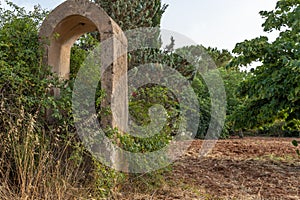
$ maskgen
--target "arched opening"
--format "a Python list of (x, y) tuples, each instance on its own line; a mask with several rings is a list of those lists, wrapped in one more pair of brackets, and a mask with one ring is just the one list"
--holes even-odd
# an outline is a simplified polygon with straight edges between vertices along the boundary
[[(101, 118), (101, 122), (102, 126), (109, 126), (113, 128), (117, 127), (121, 130), (126, 130), (128, 119), (127, 62), (127, 40), (123, 32), (120, 28), (107, 14), (102, 8), (88, 0), (67, 0), (52, 11), (44, 21), (41, 27), (39, 35), (45, 46), (44, 63), (52, 67), (53, 72), (57, 73), (61, 78), (66, 80), (69, 79), (70, 73), (70, 60), (71, 48), (78, 38), (85, 33), (97, 31), (100, 36), (99, 41), (103, 42), (109, 39), (106, 43), (103, 55), (104, 57), (102, 66), (110, 65), (101, 76), (101, 87), (106, 93), (103, 103), (103, 107), (109, 107), (114, 109), (112, 114)], [(122, 85), (124, 89), (116, 91), (116, 85)], [(105, 63), (105, 59), (113, 62), (111, 63)]]
[(93, 22), (86, 18), (82, 16), (77, 15), (73, 15), (66, 18), (62, 20), (54, 30), (52, 41), (50, 43), (48, 62), (49, 66), (53, 66), (53, 71), (57, 73), (61, 78), (65, 79), (69, 79), (70, 69), (70, 58), (71, 48), (76, 41), (84, 34), (89, 32), (98, 31), (96, 26)]

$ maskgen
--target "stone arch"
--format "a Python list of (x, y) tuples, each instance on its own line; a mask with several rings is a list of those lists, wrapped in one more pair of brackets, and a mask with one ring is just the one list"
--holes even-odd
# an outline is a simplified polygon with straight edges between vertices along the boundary
[[(106, 126), (108, 125), (112, 127), (121, 126), (121, 129), (125, 129), (128, 117), (127, 114), (128, 101), (127, 88), (127, 78), (120, 78), (127, 75), (127, 56), (125, 52), (127, 51), (127, 40), (122, 30), (108, 15), (101, 7), (87, 0), (67, 0), (54, 9), (47, 17), (42, 24), (40, 29), (39, 36), (44, 42), (45, 48), (44, 63), (52, 67), (53, 72), (57, 73), (62, 79), (69, 79), (70, 67), (70, 52), (72, 46), (79, 37), (84, 34), (89, 32), (98, 31), (100, 35), (100, 41), (104, 41), (108, 39), (112, 40), (106, 48), (106, 50), (111, 54), (113, 62), (110, 67), (106, 70), (101, 78), (101, 87), (105, 90), (107, 94), (103, 103), (103, 106), (113, 107), (118, 119), (116, 119), (111, 115), (101, 119), (101, 125)], [(115, 89), (115, 85), (120, 84), (119, 81), (123, 81), (121, 84), (126, 86), (124, 91), (113, 92)], [(123, 56), (116, 56), (122, 52)]]

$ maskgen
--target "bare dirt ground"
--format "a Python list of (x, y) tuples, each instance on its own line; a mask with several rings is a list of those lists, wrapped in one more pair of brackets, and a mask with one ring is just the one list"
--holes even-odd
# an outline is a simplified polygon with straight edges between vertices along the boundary
[(291, 143), (292, 138), (272, 138), (250, 137), (251, 138), (238, 139), (234, 138), (227, 140), (219, 140), (213, 150), (204, 157), (199, 158), (199, 151), (203, 145), (201, 140), (194, 141), (186, 154), (174, 164), (173, 170), (163, 175), (165, 181), (160, 187), (149, 191), (143, 191), (135, 190), (125, 187), (118, 197), (118, 199), (214, 199), (243, 199), (247, 200), (270, 199), (300, 199), (300, 158), (296, 155), (295, 150)]

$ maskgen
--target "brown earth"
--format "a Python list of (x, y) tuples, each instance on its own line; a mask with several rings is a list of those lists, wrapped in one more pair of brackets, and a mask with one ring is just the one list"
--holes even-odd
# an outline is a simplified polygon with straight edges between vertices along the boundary
[(203, 141), (199, 140), (193, 142), (187, 153), (179, 160), (174, 165), (172, 171), (163, 174), (163, 180), (159, 187), (149, 190), (141, 189), (128, 181), (115, 198), (120, 199), (221, 199), (243, 199), (247, 200), (270, 199), (294, 199), (292, 200), (300, 199), (300, 157), (296, 156), (295, 149), (291, 144), (292, 138), (268, 138), (252, 137), (241, 139), (232, 138), (228, 140), (219, 140), (211, 152), (203, 157), (199, 157), (199, 152), (202, 146)]

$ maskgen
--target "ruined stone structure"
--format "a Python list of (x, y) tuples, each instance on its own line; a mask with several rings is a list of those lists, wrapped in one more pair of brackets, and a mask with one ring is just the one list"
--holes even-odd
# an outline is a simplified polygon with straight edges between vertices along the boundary
[[(53, 72), (57, 73), (62, 79), (68, 79), (70, 71), (70, 51), (72, 46), (77, 39), (84, 34), (89, 32), (98, 31), (100, 34), (100, 42), (110, 39), (109, 45), (105, 46), (106, 56), (112, 56), (109, 60), (113, 61), (105, 71), (101, 79), (101, 87), (105, 90), (107, 95), (102, 106), (109, 106), (113, 108), (116, 115), (112, 115), (101, 118), (101, 123), (104, 127), (108, 125), (112, 127), (121, 126), (121, 129), (125, 127), (128, 119), (127, 112), (128, 107), (127, 84), (127, 57), (126, 53), (127, 47), (127, 40), (119, 26), (113, 21), (101, 7), (87, 0), (67, 0), (52, 11), (47, 17), (43, 23), (40, 30), (39, 36), (45, 43), (45, 52), (44, 61), (47, 65), (52, 66)], [(116, 91), (117, 84), (121, 84), (125, 89)], [(101, 63), (104, 65), (108, 63)]]

